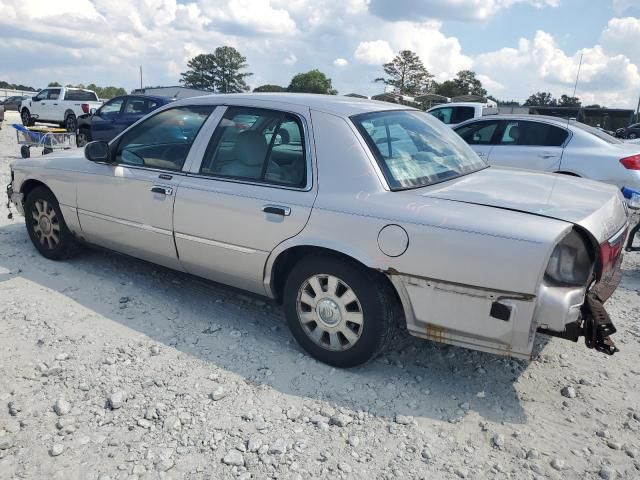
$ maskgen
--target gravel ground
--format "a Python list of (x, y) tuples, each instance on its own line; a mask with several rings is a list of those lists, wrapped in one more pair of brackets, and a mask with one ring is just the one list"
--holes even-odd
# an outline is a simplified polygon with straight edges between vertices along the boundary
[[(624, 262), (625, 278), (608, 305), (619, 332), (613, 337), (622, 351), (611, 358), (562, 339), (539, 339), (535, 361), (528, 363), (402, 337), (390, 352), (363, 367), (341, 372), (304, 356), (288, 332), (281, 309), (262, 299), (108, 252), (89, 250), (67, 263), (47, 261), (31, 246), (20, 215), (10, 221), (0, 206), (0, 478), (77, 479), (224, 479), (228, 478), (483, 479), (640, 478), (640, 263), (638, 254), (628, 254)], [(13, 130), (7, 124), (19, 118), (10, 112), (0, 135), (0, 185), (9, 182), (8, 163), (19, 155)]]

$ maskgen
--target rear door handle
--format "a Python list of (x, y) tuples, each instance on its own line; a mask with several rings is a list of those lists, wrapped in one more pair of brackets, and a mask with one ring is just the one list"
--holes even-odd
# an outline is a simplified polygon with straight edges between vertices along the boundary
[(275, 205), (265, 205), (262, 209), (263, 212), (266, 213), (274, 214), (284, 216), (288, 216), (292, 213), (290, 207)]
[(540, 154), (539, 157), (544, 159), (553, 158), (558, 156), (557, 154), (543, 153), (544, 154)]
[(173, 194), (173, 188), (171, 187), (159, 185), (153, 185), (151, 188), (151, 192), (156, 193), (157, 193), (169, 196)]

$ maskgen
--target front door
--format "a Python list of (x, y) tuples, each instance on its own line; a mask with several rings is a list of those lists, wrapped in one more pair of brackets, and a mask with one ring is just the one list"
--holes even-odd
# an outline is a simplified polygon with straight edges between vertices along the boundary
[(96, 140), (109, 141), (116, 137), (122, 130), (118, 130), (116, 127), (116, 123), (121, 114), (122, 109), (125, 102), (124, 97), (117, 97), (107, 102), (95, 112), (91, 119), (91, 134), (92, 140)]
[(488, 162), (493, 165), (551, 172), (555, 172), (559, 170), (563, 152), (563, 147), (569, 135), (568, 131), (559, 127), (538, 121), (516, 120), (503, 121), (504, 127), (496, 144), (491, 151)]
[(291, 106), (287, 112), (267, 102), (260, 102), (261, 108), (236, 105), (228, 106), (201, 156), (201, 162), (194, 163), (190, 173), (182, 181), (176, 197), (174, 220), (176, 243), (181, 262), (188, 272), (261, 294), (265, 293), (263, 282), (264, 266), (270, 252), (283, 241), (298, 234), (307, 222), (316, 194), (316, 188), (312, 181), (311, 137), (306, 120), (309, 114), (308, 108)]
[(90, 242), (140, 258), (173, 268), (182, 269), (177, 257), (173, 236), (173, 209), (177, 191), (183, 177), (182, 169), (189, 157), (191, 146), (200, 128), (214, 108), (213, 106), (175, 107), (159, 112), (125, 133), (111, 144), (114, 164), (92, 163), (86, 173), (78, 182), (77, 192), (78, 214), (83, 234)]

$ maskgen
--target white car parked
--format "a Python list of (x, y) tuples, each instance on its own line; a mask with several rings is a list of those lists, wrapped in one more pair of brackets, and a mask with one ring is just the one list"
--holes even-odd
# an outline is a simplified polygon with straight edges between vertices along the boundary
[(90, 90), (76, 88), (58, 87), (42, 89), (33, 97), (23, 100), (20, 106), (20, 112), (23, 125), (28, 126), (34, 125), (35, 121), (60, 124), (64, 128), (74, 133), (77, 129), (77, 117), (89, 113), (91, 109), (98, 109), (103, 104), (98, 99), (96, 93)]
[(492, 165), (567, 174), (600, 181), (623, 187), (640, 188), (640, 145), (623, 142), (597, 129), (573, 120), (537, 115), (495, 115), (489, 118), (469, 120), (453, 128), (471, 147), (479, 156)]

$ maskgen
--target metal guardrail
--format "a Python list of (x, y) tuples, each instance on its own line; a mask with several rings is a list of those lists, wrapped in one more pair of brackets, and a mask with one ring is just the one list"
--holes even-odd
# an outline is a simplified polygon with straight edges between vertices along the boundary
[(37, 91), (12, 90), (13, 89), (0, 89), (0, 100), (3, 100), (9, 97), (13, 96), (24, 95), (31, 96), (36, 95)]

